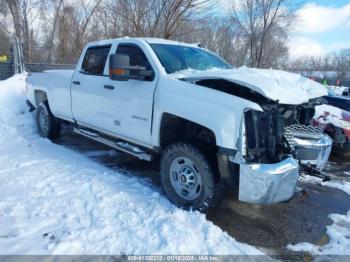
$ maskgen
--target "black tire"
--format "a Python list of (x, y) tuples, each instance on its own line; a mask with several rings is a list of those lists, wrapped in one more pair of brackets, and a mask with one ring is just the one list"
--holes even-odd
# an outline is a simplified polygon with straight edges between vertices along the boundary
[[(220, 195), (218, 191), (221, 187), (215, 183), (214, 174), (208, 162), (202, 153), (191, 144), (179, 142), (171, 145), (165, 149), (162, 155), (160, 165), (160, 171), (162, 187), (170, 201), (179, 207), (187, 210), (191, 209), (200, 211), (201, 212), (206, 212), (218, 205), (220, 201), (218, 201)], [(172, 184), (174, 180), (179, 181), (175, 183), (183, 183), (181, 176), (178, 171), (171, 171), (172, 164), (177, 161), (181, 161), (181, 158), (190, 159), (195, 166), (196, 176), (200, 177), (201, 183), (200, 189), (198, 195), (193, 199), (186, 199), (186, 196), (181, 195), (179, 188)], [(175, 175), (176, 179), (173, 179)]]
[(60, 136), (61, 126), (59, 119), (55, 118), (52, 114), (51, 112), (47, 101), (44, 102), (38, 105), (36, 112), (36, 118), (37, 128), (39, 133), (43, 138), (47, 138), (52, 140), (56, 139)]

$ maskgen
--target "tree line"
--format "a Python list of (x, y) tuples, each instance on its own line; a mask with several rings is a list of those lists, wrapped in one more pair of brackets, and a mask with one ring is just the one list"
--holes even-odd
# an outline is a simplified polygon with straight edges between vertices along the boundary
[(23, 44), (25, 62), (72, 63), (76, 62), (84, 45), (88, 42), (103, 39), (123, 37), (155, 37), (197, 43), (217, 53), (235, 66), (245, 65), (250, 67), (287, 69), (294, 71), (308, 71), (320, 68), (342, 72), (349, 71), (349, 50), (345, 50), (338, 54), (330, 55), (320, 58), (303, 58), (293, 62), (289, 58), (288, 39), (289, 33), (296, 19), (294, 1), (288, 0), (244, 0), (238, 1), (232, 0), (232, 4), (228, 10), (223, 10), (214, 0), (0, 0), (0, 54), (9, 43), (14, 34)]
[(312, 77), (321, 78), (338, 78), (339, 80), (344, 79), (350, 79), (350, 49), (342, 49), (337, 52), (330, 53), (320, 56), (307, 56), (299, 58), (289, 62), (285, 67), (290, 71), (302, 73), (304, 75)]

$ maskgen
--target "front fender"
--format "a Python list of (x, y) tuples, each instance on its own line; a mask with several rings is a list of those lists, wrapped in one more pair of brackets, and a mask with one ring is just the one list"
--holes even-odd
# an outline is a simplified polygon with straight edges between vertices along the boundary
[(257, 104), (247, 100), (222, 92), (176, 79), (164, 78), (160, 78), (155, 96), (155, 102), (154, 119), (152, 137), (153, 145), (160, 146), (159, 136), (161, 120), (164, 113), (168, 113), (196, 123), (210, 129), (215, 135), (217, 146), (229, 149), (237, 149), (236, 146), (241, 121), (244, 112), (249, 109), (262, 111), (262, 108)]

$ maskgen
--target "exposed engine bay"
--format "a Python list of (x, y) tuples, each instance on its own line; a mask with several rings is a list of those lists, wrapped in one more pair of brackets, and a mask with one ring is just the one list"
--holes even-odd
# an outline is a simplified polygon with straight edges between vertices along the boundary
[(282, 105), (277, 103), (260, 105), (265, 112), (249, 111), (245, 113), (245, 119), (246, 139), (247, 153), (246, 158), (249, 162), (264, 163), (272, 163), (282, 161), (288, 154), (292, 154), (298, 159), (306, 156), (307, 152), (295, 149), (295, 144), (294, 137), (300, 137), (313, 139), (321, 138), (323, 130), (309, 126), (315, 111), (314, 107), (322, 102), (322, 99), (317, 99), (306, 104), (295, 106)]
[(298, 105), (293, 105), (279, 104), (278, 101), (273, 101), (247, 87), (228, 81), (220, 79), (206, 79), (193, 82), (196, 84), (220, 91), (228, 93), (259, 104), (264, 111), (262, 112), (252, 110), (245, 112), (244, 116), (245, 136), (245, 152), (242, 152), (242, 157), (249, 163), (263, 163), (270, 164), (277, 163), (291, 156), (299, 160), (302, 165), (307, 166), (313, 166), (318, 169), (323, 168), (329, 156), (331, 145), (331, 139), (324, 135), (322, 129), (310, 126), (311, 121), (315, 113), (315, 106), (327, 103), (322, 97), (313, 99), (306, 103)]

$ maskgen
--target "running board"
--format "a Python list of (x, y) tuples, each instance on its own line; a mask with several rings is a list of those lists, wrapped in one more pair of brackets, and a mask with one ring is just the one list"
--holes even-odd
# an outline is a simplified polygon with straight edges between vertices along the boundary
[(152, 155), (148, 154), (137, 147), (132, 145), (125, 142), (120, 142), (122, 141), (116, 142), (114, 141), (103, 137), (98, 134), (84, 129), (78, 128), (73, 128), (73, 132), (101, 143), (116, 149), (134, 156), (142, 160), (151, 161), (152, 161)]

